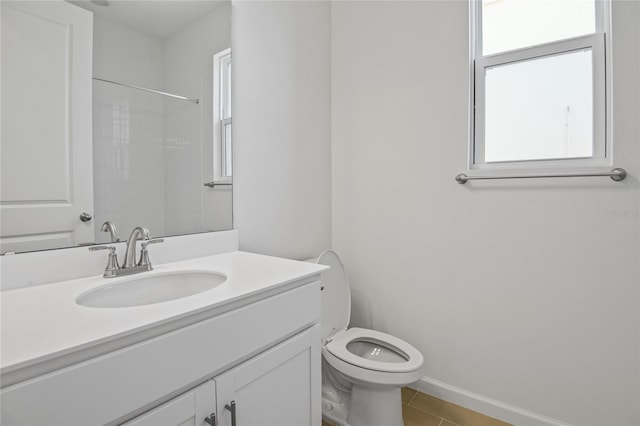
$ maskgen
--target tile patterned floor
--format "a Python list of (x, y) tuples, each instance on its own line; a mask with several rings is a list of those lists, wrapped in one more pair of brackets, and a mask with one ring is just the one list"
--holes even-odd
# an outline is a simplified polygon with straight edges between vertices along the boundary
[[(402, 392), (403, 414), (404, 426), (510, 426), (509, 424), (437, 398), (417, 391), (409, 388), (403, 388)], [(334, 426), (323, 420), (322, 426)]]

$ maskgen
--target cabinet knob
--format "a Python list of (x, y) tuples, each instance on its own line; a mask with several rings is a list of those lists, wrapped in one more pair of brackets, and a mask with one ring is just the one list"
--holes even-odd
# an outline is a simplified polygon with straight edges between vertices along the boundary
[(211, 426), (217, 426), (216, 417), (215, 413), (211, 413), (209, 417), (205, 417), (204, 421), (210, 425)]
[(92, 215), (86, 212), (83, 212), (79, 217), (82, 222), (88, 222), (92, 220)]

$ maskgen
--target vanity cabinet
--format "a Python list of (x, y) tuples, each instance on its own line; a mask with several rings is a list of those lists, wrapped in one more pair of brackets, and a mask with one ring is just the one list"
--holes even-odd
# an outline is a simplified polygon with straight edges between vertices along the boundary
[(296, 426), (317, 424), (319, 414), (318, 399), (314, 393), (315, 380), (312, 369), (317, 361), (313, 340), (319, 337), (319, 326), (315, 326), (282, 343), (179, 396), (127, 422), (122, 426), (164, 426), (207, 425), (205, 418), (211, 419), (215, 415), (217, 426), (242, 426), (246, 425), (275, 426)]
[(2, 425), (131, 425), (183, 425), (206, 426), (205, 418), (215, 411), (218, 426), (232, 426), (230, 412), (224, 406), (235, 400), (237, 426), (279, 425), (321, 425), (320, 329), (320, 291), (319, 274), (297, 282), (289, 283), (277, 293), (266, 296), (255, 295), (225, 304), (223, 312), (197, 312), (179, 320), (191, 322), (177, 328), (69, 366), (2, 388)]

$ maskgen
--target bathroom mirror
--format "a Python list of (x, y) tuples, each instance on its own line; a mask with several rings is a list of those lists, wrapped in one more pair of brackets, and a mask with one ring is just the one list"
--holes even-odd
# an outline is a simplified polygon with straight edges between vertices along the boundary
[[(118, 240), (125, 240), (134, 226), (146, 226), (152, 237), (169, 236), (232, 229), (232, 215), (230, 82), (231, 74), (231, 2), (202, 0), (145, 1), (101, 0), (55, 1), (2, 2), (2, 133), (1, 250), (3, 254), (110, 242), (114, 238), (102, 224), (108, 220), (116, 226)], [(72, 120), (64, 109), (74, 107), (75, 98), (70, 81), (74, 73), (84, 75), (87, 84), (82, 92), (92, 94), (85, 122), (90, 120), (92, 140), (77, 140), (66, 127)], [(82, 31), (82, 23), (67, 24), (65, 19), (87, 19), (86, 9), (93, 13), (92, 42), (72, 38)], [(76, 54), (75, 49), (84, 42), (90, 55), (84, 70), (69, 70), (70, 56)], [(70, 207), (82, 197), (69, 193), (81, 186), (89, 195), (85, 207), (79, 210)], [(69, 152), (71, 142), (58, 142), (51, 136), (58, 130), (76, 145), (91, 144)], [(81, 162), (84, 169), (69, 172), (71, 162)], [(48, 99), (64, 99), (61, 109), (53, 103), (47, 107)], [(52, 51), (51, 55), (35, 58), (43, 51)], [(56, 78), (57, 69), (61, 70), (62, 78)]]

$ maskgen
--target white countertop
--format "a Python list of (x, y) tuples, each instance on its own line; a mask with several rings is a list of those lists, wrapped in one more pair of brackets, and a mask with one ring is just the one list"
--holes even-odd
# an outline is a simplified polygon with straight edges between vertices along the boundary
[[(259, 295), (266, 297), (286, 288), (287, 284), (316, 275), (327, 266), (235, 251), (228, 253), (169, 263), (154, 266), (154, 271), (110, 279), (96, 276), (0, 292), (1, 343), (0, 372), (4, 375), (74, 353), (93, 348), (139, 333), (145, 340), (144, 331), (204, 312), (214, 315), (235, 302), (241, 305), (243, 300), (251, 303)], [(141, 306), (121, 308), (93, 308), (81, 306), (75, 303), (76, 297), (90, 289), (134, 278), (185, 270), (211, 271), (222, 273), (227, 277), (226, 281), (217, 287), (198, 294), (171, 301)]]

